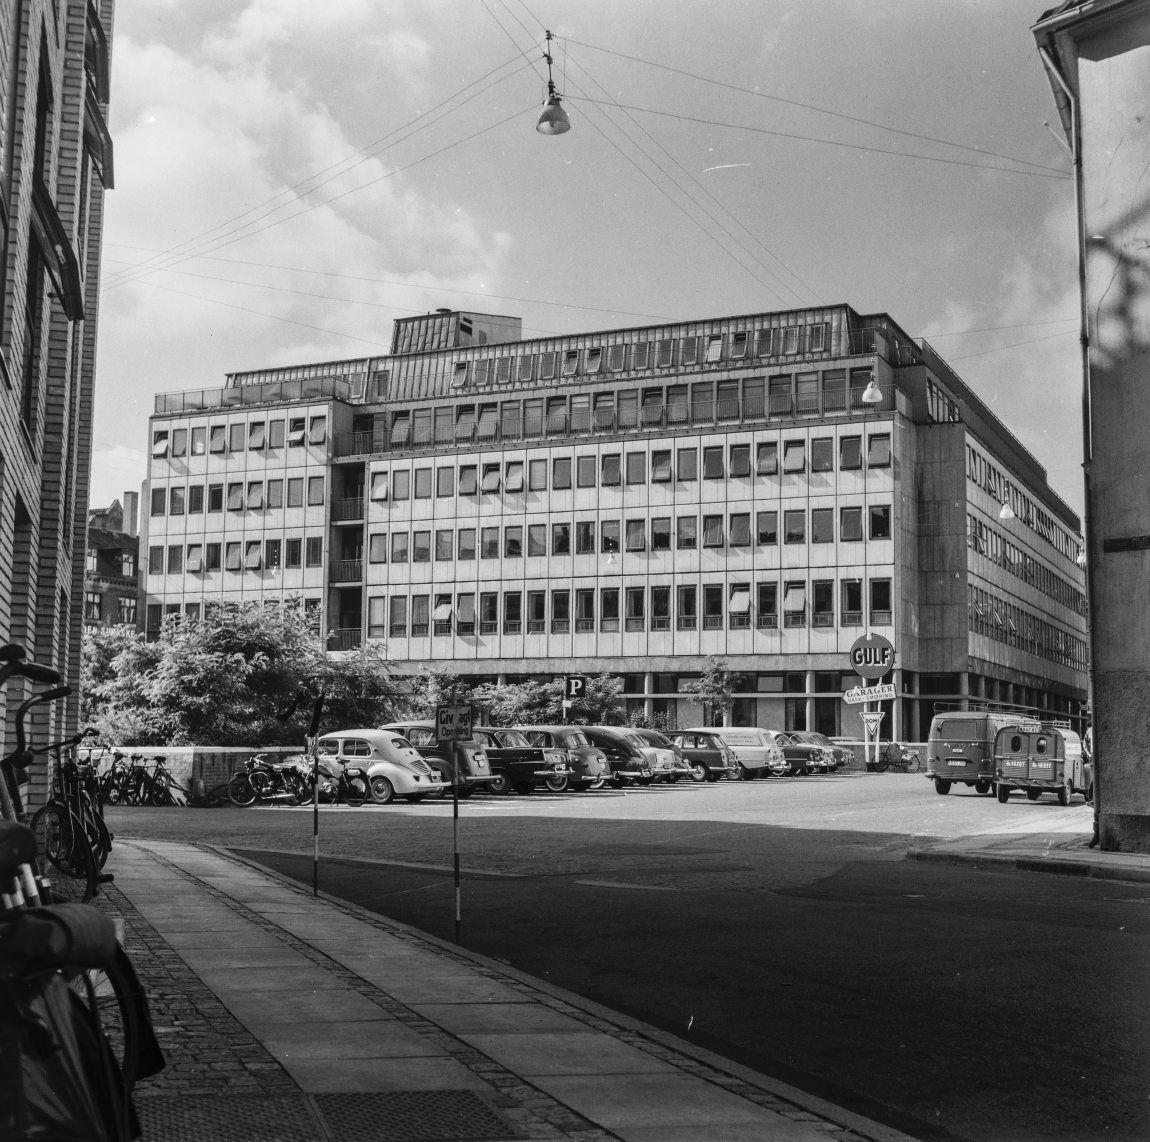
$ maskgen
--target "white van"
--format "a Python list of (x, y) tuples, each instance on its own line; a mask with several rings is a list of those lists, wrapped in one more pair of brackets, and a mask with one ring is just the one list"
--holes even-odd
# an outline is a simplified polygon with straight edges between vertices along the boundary
[(739, 777), (744, 780), (786, 773), (788, 764), (773, 732), (752, 727), (714, 727), (707, 730), (722, 740), (734, 753), (739, 765)]

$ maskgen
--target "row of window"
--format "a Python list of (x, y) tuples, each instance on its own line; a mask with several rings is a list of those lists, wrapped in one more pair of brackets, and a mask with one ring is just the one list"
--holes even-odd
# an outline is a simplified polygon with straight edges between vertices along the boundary
[[(815, 508), (753, 513), (747, 512), (707, 514), (693, 515), (670, 517), (566, 521), (534, 524), (391, 532), (369, 533), (369, 562), (376, 563), (432, 562), (459, 560), (490, 559), (601, 553), (685, 550), (704, 548), (771, 546), (780, 542), (780, 513), (782, 517), (782, 543), (834, 543), (836, 508)], [(839, 541), (856, 542), (864, 539), (864, 511), (859, 505), (837, 509)], [(880, 504), (867, 507), (867, 536), (873, 540), (891, 539), (891, 505)]]
[[(481, 360), (455, 362), (453, 382), (456, 386), (521, 383), (554, 380), (564, 377), (664, 368), (687, 367), (753, 358), (787, 357), (826, 353), (831, 350), (831, 324), (826, 321), (737, 331), (638, 342), (547, 351), (537, 354), (498, 356)], [(855, 344), (843, 344), (841, 350), (859, 352), (874, 352), (874, 331), (866, 330), (853, 334)]]
[(1080, 549), (1079, 540), (1055, 522), (1049, 514), (1035, 504), (1029, 495), (1016, 486), (985, 457), (968, 443), (967, 448), (967, 480), (988, 492), (994, 499), (1003, 504), (1009, 503), (1019, 521), (1029, 527), (1055, 547), (1061, 554), (1070, 559), (1077, 559)]
[[(193, 622), (199, 620), (202, 614), (207, 617), (236, 605), (223, 602), (206, 602), (202, 607), (198, 601), (185, 603), (147, 604), (145, 631), (150, 639), (157, 638), (164, 618), (174, 618)], [(303, 598), (294, 597), (288, 600), (266, 599), (262, 601), (266, 610), (276, 611), (290, 607), (297, 608), (302, 604), (304, 613), (312, 628), (318, 633), (320, 624), (322, 602), (320, 598), (313, 597)]]
[[(374, 501), (445, 497), (585, 488), (697, 481), (700, 475), (699, 448), (689, 447), (670, 450), (619, 452), (472, 464), (419, 467), (372, 471), (369, 495)], [(702, 447), (702, 479), (706, 480), (776, 475), (780, 472), (799, 474), (808, 470), (808, 440), (801, 438), (782, 441), (780, 466), (780, 441), (761, 441), (754, 446), (754, 465), (750, 443)], [(834, 472), (837, 445), (834, 436), (809, 440), (809, 471)], [(839, 471), (863, 469), (863, 444), (861, 435), (839, 437), (837, 447)], [(889, 432), (871, 434), (866, 441), (866, 468), (888, 468), (891, 463), (891, 440)]]
[(324, 444), (327, 438), (326, 414), (308, 418), (303, 416), (265, 421), (238, 421), (204, 426), (154, 429), (151, 454), (153, 458), (178, 458), (191, 455), (238, 453), (250, 450), (259, 451)]
[[(118, 568), (118, 574), (124, 578), (133, 578), (136, 573), (136, 553), (127, 551), (106, 553), (105, 563)], [(100, 550), (95, 548), (86, 548), (86, 571), (90, 574), (97, 574), (100, 570)]]
[[(518, 634), (660, 631), (710, 629), (778, 629), (781, 603), (782, 626), (834, 628), (838, 594), (840, 627), (862, 627), (864, 586), (862, 579), (839, 580), (827, 580), (723, 584), (636, 586), (518, 591), (495, 591), (376, 596), (368, 599), (368, 637), (373, 638), (437, 635)], [(869, 579), (870, 622), (877, 627), (892, 624), (891, 579)]]
[(148, 574), (208, 573), (223, 570), (229, 571), (290, 569), (322, 567), (324, 546), (322, 536), (291, 538), (180, 544), (149, 546)]
[[(134, 598), (116, 597), (106, 600), (110, 603), (115, 603), (115, 623), (135, 625), (138, 601)], [(104, 596), (99, 592), (88, 591), (84, 596), (84, 621), (89, 622), (103, 622), (105, 617)]]
[(1029, 652), (1052, 662), (1084, 671), (1087, 667), (1087, 646), (1083, 640), (1023, 608), (971, 584), (968, 588), (968, 628), (972, 632)]
[(1086, 616), (1086, 595), (1046, 566), (1042, 564), (972, 513), (967, 514), (967, 545), (973, 550), (986, 556), (1018, 578), (1033, 585), (1044, 594), (1081, 615)]
[(150, 516), (178, 516), (208, 512), (259, 510), (323, 505), (325, 501), (325, 476), (279, 478), (238, 482), (156, 486), (151, 489)]

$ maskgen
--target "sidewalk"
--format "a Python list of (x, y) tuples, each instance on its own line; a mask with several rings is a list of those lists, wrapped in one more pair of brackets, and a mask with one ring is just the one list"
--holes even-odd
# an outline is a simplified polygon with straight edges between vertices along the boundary
[(125, 919), (127, 947), (149, 992), (156, 1029), (169, 1066), (137, 1088), (136, 1101), (146, 1142), (329, 1142), (393, 1140), (631, 1140), (635, 1142), (907, 1142), (901, 1134), (488, 959), (295, 884), (221, 850), (184, 844), (129, 842), (117, 845), (108, 864), (115, 877), (102, 906)]

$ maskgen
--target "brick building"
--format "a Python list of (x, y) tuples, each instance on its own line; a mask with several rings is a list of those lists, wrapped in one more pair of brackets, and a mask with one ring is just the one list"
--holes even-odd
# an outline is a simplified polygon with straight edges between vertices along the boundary
[(85, 626), (137, 625), (139, 581), (138, 493), (126, 492), (123, 506), (117, 499), (107, 508), (89, 509), (88, 520), (83, 621)]
[[(31, 658), (57, 666), (74, 687), (78, 684), (91, 441), (92, 397), (104, 190), (112, 186), (112, 153), (107, 121), (112, 0), (23, 0), (0, 4), (0, 462), (0, 640), (20, 643)], [(52, 732), (62, 730), (74, 714), (77, 699), (51, 707)], [(22, 692), (15, 684), (0, 699), (9, 706)]]
[(1078, 519), (1048, 485), (1042, 467), (927, 343), (913, 341), (892, 319), (839, 305), (523, 341), (517, 318), (446, 311), (396, 322), (391, 355), (231, 375), (219, 389), (159, 395), (151, 426), (151, 458), (141, 551), (147, 550), (146, 627), (154, 634), (165, 614), (197, 615), (214, 602), (299, 600), (314, 612), (332, 651), (379, 639), (400, 671), (447, 663), (474, 680), (514, 680), (606, 671), (622, 677), (630, 707), (688, 723), (700, 712), (679, 690), (715, 654), (743, 675), (734, 721), (858, 735), (857, 712), (841, 696), (859, 681), (846, 666), (849, 646), (866, 628), (889, 636), (899, 653), (887, 725), (899, 737), (923, 736), (935, 708), (983, 704), (1078, 719), (1085, 696), (1085, 616)]

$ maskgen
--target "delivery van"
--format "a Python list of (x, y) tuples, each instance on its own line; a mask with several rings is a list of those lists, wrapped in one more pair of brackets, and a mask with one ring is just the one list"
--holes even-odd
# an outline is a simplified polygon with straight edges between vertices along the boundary
[(956, 783), (971, 787), (979, 794), (990, 794), (994, 787), (994, 749), (996, 736), (1001, 729), (1011, 727), (1036, 731), (1042, 729), (1038, 722), (1021, 715), (986, 711), (948, 711), (934, 715), (928, 736), (926, 776), (934, 783), (936, 793), (945, 796)]

